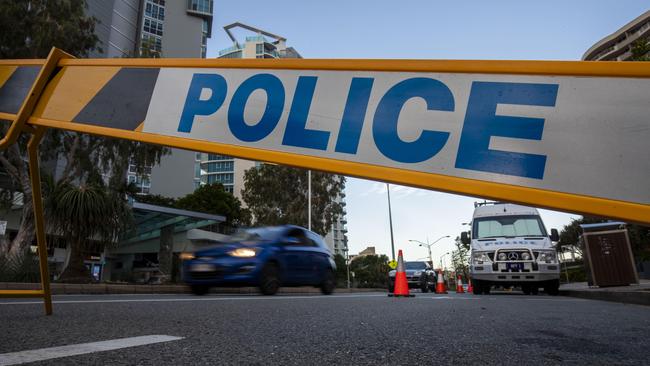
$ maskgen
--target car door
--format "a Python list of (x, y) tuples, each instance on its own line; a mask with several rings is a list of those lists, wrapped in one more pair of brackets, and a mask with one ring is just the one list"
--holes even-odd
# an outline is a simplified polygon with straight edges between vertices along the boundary
[(328, 248), (319, 235), (311, 232), (307, 232), (308, 236), (313, 241), (313, 247), (311, 251), (312, 261), (312, 266), (310, 272), (311, 276), (310, 280), (312, 284), (319, 284), (323, 282), (325, 272), (330, 266), (330, 260), (331, 254)]
[(312, 265), (312, 256), (311, 249), (313, 248), (311, 242), (307, 237), (305, 231), (299, 228), (292, 228), (286, 233), (284, 247), (282, 253), (285, 265), (285, 270), (284, 283), (296, 285), (307, 283), (311, 275), (310, 272)]

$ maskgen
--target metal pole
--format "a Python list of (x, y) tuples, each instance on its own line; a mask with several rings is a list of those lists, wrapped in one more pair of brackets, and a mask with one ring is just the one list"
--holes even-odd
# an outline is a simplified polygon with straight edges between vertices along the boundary
[(351, 286), (350, 279), (350, 266), (349, 255), (349, 251), (346, 251), (346, 259), (347, 277), (347, 287), (349, 290)]
[(46, 315), (52, 315), (52, 305), (48, 264), (48, 258), (45, 233), (45, 229), (40, 175), (38, 153), (38, 147), (46, 130), (45, 128), (38, 127), (30, 139), (28, 145), (29, 168), (32, 191), (32, 199), (36, 231), (41, 281)]
[(391, 246), (392, 260), (394, 261), (395, 260), (395, 256), (394, 239), (393, 235), (392, 214), (391, 210), (390, 191), (390, 186), (387, 182), (386, 187), (387, 185), (388, 210), (389, 214), (389, 216), (390, 238), (391, 236)]
[(308, 170), (308, 230), (312, 231), (311, 230), (312, 223), (311, 216), (312, 211), (311, 194), (311, 170)]

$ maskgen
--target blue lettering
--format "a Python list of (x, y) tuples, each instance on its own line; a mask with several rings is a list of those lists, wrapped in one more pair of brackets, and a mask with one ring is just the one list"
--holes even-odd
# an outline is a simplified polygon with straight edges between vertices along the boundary
[[(183, 132), (187, 133), (191, 132), (192, 127), (195, 115), (210, 115), (216, 112), (221, 106), (225, 100), (227, 89), (227, 85), (225, 79), (221, 76), (217, 74), (194, 74), (189, 88), (178, 128), (178, 132)], [(200, 99), (201, 93), (205, 89), (209, 89), (211, 93), (210, 97), (204, 101)]]
[(291, 107), (282, 144), (287, 145), (322, 150), (326, 151), (330, 133), (326, 131), (312, 130), (306, 128), (307, 119), (318, 77), (307, 77), (303, 76), (299, 77)]
[(455, 165), (456, 168), (468, 169), (538, 179), (542, 179), (544, 175), (546, 156), (489, 149), (490, 140), (492, 136), (537, 140), (541, 140), (544, 124), (544, 119), (536, 118), (505, 116), (496, 115), (497, 104), (531, 105), (551, 107), (555, 105), (558, 88), (557, 84), (510, 83), (492, 82), (473, 82)]
[(356, 154), (367, 108), (374, 80), (373, 78), (353, 78), (350, 87), (336, 144), (335, 151), (343, 153)]
[[(283, 112), (285, 97), (285, 93), (284, 88), (281, 82), (277, 77), (270, 74), (258, 74), (249, 78), (242, 83), (233, 95), (228, 112), (228, 125), (233, 135), (241, 141), (250, 142), (255, 142), (264, 138), (270, 134), (276, 126)], [(265, 91), (267, 96), (266, 107), (261, 119), (256, 125), (247, 125), (244, 119), (244, 111), (248, 100), (251, 94), (257, 89), (261, 89)]]
[(379, 103), (374, 116), (373, 127), (373, 135), (375, 143), (380, 151), (389, 158), (396, 161), (406, 163), (415, 163), (424, 161), (436, 155), (444, 146), (449, 136), (449, 132), (423, 130), (419, 138), (412, 142), (405, 142), (398, 137), (398, 119), (404, 104), (412, 98), (418, 97), (424, 99), (427, 104), (427, 110), (454, 111), (454, 98), (448, 87), (438, 80), (427, 78), (411, 78), (397, 84), (387, 91)]

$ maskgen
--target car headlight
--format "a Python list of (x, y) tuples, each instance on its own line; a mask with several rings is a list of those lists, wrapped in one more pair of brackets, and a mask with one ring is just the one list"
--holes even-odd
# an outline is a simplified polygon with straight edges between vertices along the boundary
[(194, 253), (184, 252), (185, 253), (181, 253), (179, 257), (182, 261), (195, 259), (195, 257)]
[(498, 259), (499, 261), (503, 261), (507, 260), (507, 254), (502, 252), (498, 254)]
[(551, 263), (555, 263), (557, 260), (556, 252), (554, 251), (540, 251), (536, 261), (540, 262)]
[(422, 273), (422, 271), (416, 271), (414, 274), (414, 276), (420, 276)]
[(257, 254), (257, 250), (250, 248), (239, 248), (229, 252), (229, 255), (236, 257), (248, 258), (253, 257)]
[(521, 255), (522, 260), (530, 260), (531, 258), (531, 257), (530, 253), (525, 252), (524, 251)]
[(490, 260), (488, 255), (486, 254), (488, 253), (482, 253), (478, 252), (480, 253), (473, 253), (473, 262), (477, 264), (482, 264), (485, 262), (489, 262)]

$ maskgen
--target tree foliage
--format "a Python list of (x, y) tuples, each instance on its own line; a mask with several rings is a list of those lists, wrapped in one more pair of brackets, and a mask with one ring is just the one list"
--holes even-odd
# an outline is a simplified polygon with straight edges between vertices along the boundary
[(203, 185), (198, 188), (192, 193), (180, 198), (176, 203), (176, 207), (183, 209), (208, 213), (222, 215), (226, 217), (226, 225), (233, 226), (246, 226), (250, 224), (250, 214), (248, 210), (242, 207), (241, 203), (238, 198), (225, 190), (222, 184), (218, 183)]
[(76, 57), (87, 57), (90, 52), (98, 48), (98, 38), (94, 32), (97, 21), (94, 17), (88, 17), (84, 14), (86, 6), (85, 1), (75, 0), (0, 0), (0, 58), (24, 58), (28, 59), (45, 58), (48, 54), (52, 47), (57, 47)]
[(338, 286), (347, 287), (347, 265), (346, 260), (344, 256), (340, 254), (335, 254), (334, 259), (337, 268), (336, 271), (336, 278)]
[(133, 227), (133, 218), (131, 210), (124, 196), (105, 187), (100, 179), (92, 179), (78, 186), (65, 182), (61, 182), (48, 184), (45, 191), (45, 206), (48, 219), (48, 227), (51, 234), (63, 236), (70, 245), (71, 251), (69, 261), (60, 278), (66, 281), (82, 282), (91, 280), (90, 274), (84, 264), (84, 255), (91, 241), (97, 241), (108, 245), (117, 243), (123, 233)]
[(388, 257), (385, 255), (366, 255), (352, 260), (350, 264), (350, 270), (356, 275), (354, 277), (358, 287), (367, 288), (386, 288), (388, 283), (388, 273), (390, 269), (388, 265)]
[(193, 192), (179, 199), (171, 198), (159, 195), (139, 195), (135, 197), (136, 201), (155, 205), (182, 209), (225, 216), (226, 218), (226, 225), (236, 227), (250, 225), (250, 213), (246, 208), (242, 207), (241, 201), (236, 197), (225, 190), (222, 184), (218, 183), (214, 183), (209, 185), (204, 185), (198, 188)]
[(632, 54), (631, 61), (650, 61), (650, 42), (646, 39), (639, 39), (634, 42), (631, 50)]
[(456, 249), (452, 251), (451, 255), (452, 265), (457, 275), (463, 275), (466, 279), (469, 275), (469, 255), (470, 253), (468, 245), (463, 244), (460, 240), (460, 237), (456, 237), (455, 241), (455, 245)]
[[(251, 168), (244, 175), (245, 187), (242, 193), (242, 198), (251, 211), (256, 225), (272, 225), (293, 224), (308, 227), (308, 171), (301, 169), (279, 165), (263, 164), (259, 167)], [(345, 177), (322, 172), (312, 171), (312, 230), (321, 235), (326, 235), (332, 225), (343, 212), (342, 206), (336, 200), (343, 188)]]

